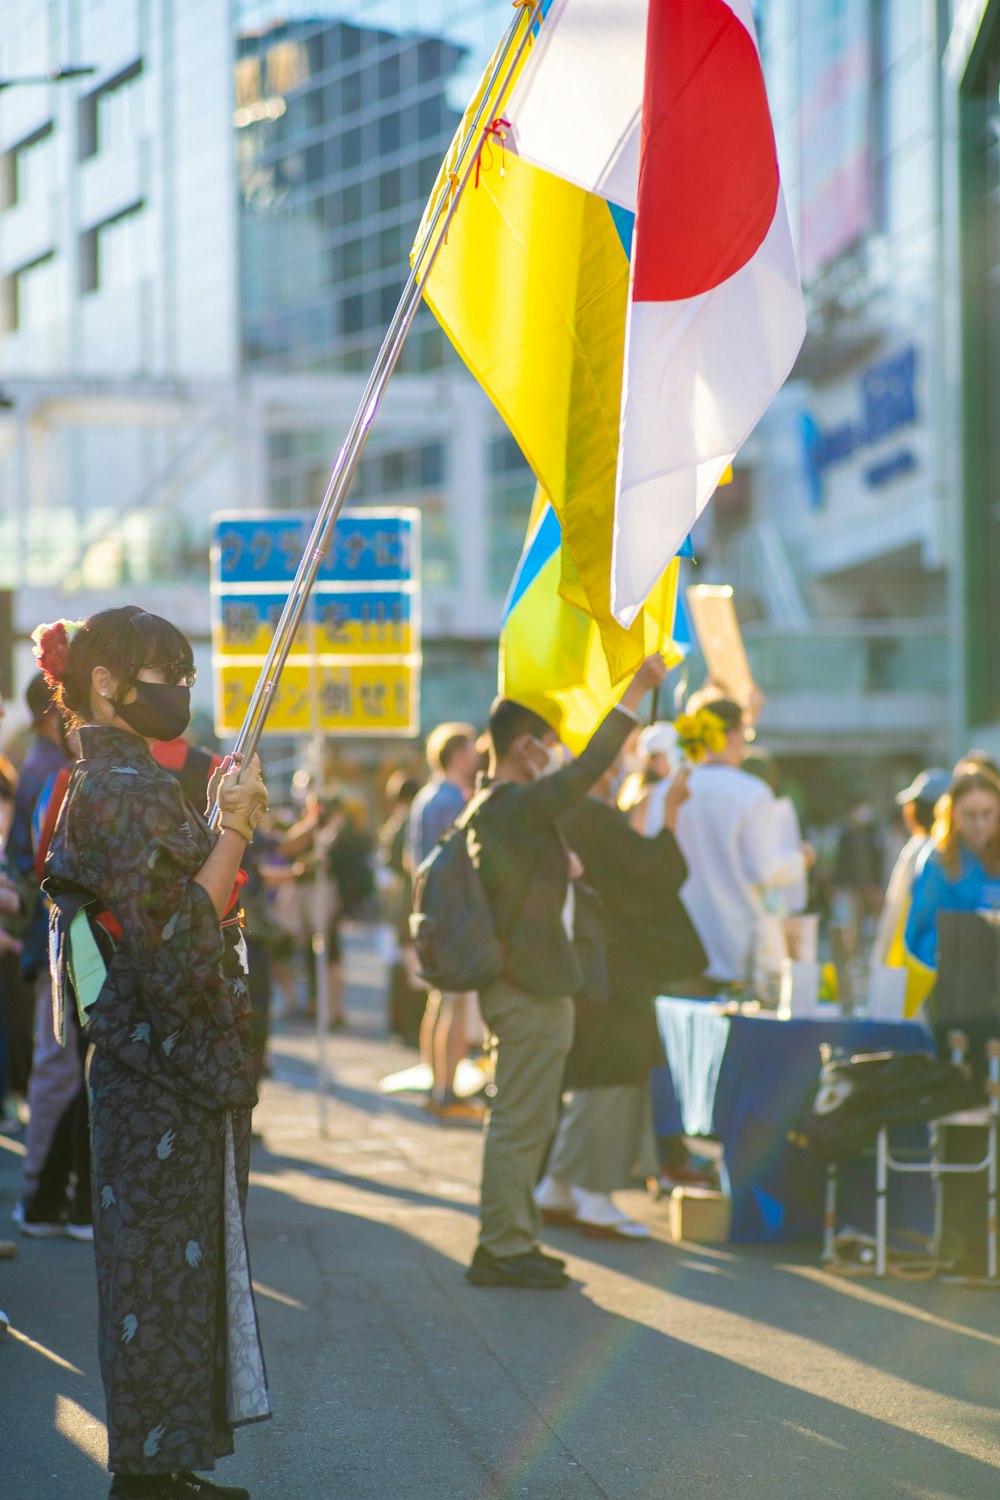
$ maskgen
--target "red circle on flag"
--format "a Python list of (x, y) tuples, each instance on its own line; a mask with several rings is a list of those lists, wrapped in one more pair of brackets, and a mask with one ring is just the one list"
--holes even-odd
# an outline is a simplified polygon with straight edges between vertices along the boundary
[(716, 287), (746, 264), (761, 245), (773, 221), (779, 188), (779, 174), (772, 125), (760, 60), (753, 37), (725, 0), (650, 0), (641, 164), (637, 206), (633, 300), (668, 301), (690, 298)]

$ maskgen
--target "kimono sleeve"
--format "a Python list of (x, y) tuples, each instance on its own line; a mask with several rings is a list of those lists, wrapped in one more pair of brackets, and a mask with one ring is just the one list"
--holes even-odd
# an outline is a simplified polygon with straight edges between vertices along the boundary
[(207, 891), (193, 880), (204, 860), (188, 820), (191, 816), (178, 791), (165, 781), (120, 790), (110, 776), (99, 789), (83, 786), (69, 811), (70, 827), (77, 848), (80, 882), (102, 899), (123, 930), (118, 950), (131, 960), (145, 996), (155, 1006), (169, 1008), (181, 1001), (185, 1007), (214, 986), (224, 950), (218, 916)]

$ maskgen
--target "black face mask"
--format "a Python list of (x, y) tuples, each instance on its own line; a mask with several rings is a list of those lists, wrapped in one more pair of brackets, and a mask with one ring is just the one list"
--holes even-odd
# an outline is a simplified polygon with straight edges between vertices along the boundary
[(169, 742), (183, 734), (190, 722), (190, 687), (176, 686), (138, 681), (133, 684), (137, 695), (133, 702), (124, 704), (112, 699), (118, 717), (143, 738)]

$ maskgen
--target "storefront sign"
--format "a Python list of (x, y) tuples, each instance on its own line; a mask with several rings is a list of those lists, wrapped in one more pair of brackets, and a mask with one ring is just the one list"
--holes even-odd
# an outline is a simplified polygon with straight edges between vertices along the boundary
[[(801, 429), (804, 459), (812, 506), (819, 509), (823, 500), (823, 477), (826, 471), (841, 465), (870, 448), (878, 447), (918, 422), (918, 412), (916, 396), (917, 347), (909, 344), (892, 357), (868, 366), (858, 379), (859, 413), (857, 417), (826, 428), (822, 427), (809, 411), (802, 414)], [(910, 448), (903, 446), (872, 463), (864, 471), (864, 481), (871, 487), (878, 487), (914, 469), (918, 461)]]

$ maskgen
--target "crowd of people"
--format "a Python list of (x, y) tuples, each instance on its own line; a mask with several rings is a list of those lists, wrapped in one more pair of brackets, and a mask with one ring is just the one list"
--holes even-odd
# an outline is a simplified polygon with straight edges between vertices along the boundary
[[(96, 1256), (101, 1367), (107, 1395), (112, 1498), (246, 1495), (198, 1476), (232, 1448), (232, 1428), (270, 1412), (243, 1232), (253, 1107), (265, 1065), (270, 994), (283, 988), (288, 1012), (313, 1013), (317, 998), (294, 961), (321, 920), (334, 1028), (346, 1023), (340, 929), (343, 919), (380, 916), (395, 935), (392, 1022), (414, 1027), (431, 1082), (427, 1109), (441, 1121), (485, 1119), (479, 1238), (466, 1273), (471, 1285), (556, 1290), (568, 1283), (564, 1262), (541, 1248), (542, 1224), (572, 1224), (586, 1235), (634, 1242), (650, 1232), (615, 1203), (617, 1191), (644, 1179), (660, 1191), (706, 1179), (680, 1139), (654, 1136), (648, 1078), (662, 1057), (653, 1008), (657, 994), (773, 998), (817, 860), (744, 707), (708, 686), (674, 720), (642, 725), (639, 712), (666, 675), (661, 657), (648, 658), (585, 746), (570, 757), (549, 721), (509, 698), (494, 702), (482, 737), (471, 723), (443, 723), (426, 740), (427, 781), (400, 769), (386, 785), (387, 818), (373, 842), (317, 777), (294, 815), (272, 812), (258, 762), (238, 764), (187, 744), (192, 648), (170, 623), (131, 606), (36, 631), (39, 671), (26, 690), (32, 728), (18, 765), (0, 758), (0, 1099), (6, 1094), (3, 1129), (25, 1129), (24, 1183), (14, 1215), (19, 1235), (91, 1241)], [(859, 801), (843, 828), (837, 868), (857, 926), (872, 920), (872, 962), (900, 964), (907, 953), (933, 972), (939, 912), (1000, 909), (1000, 770), (975, 751), (953, 770), (925, 769), (897, 797), (908, 833), (883, 900), (866, 804)], [(487, 909), (499, 960), (476, 989), (426, 981), (411, 917), (458, 839)], [(492, 1057), (489, 1109), (457, 1087), (462, 1064), (488, 1050)], [(150, 1289), (138, 1309), (133, 1288)]]

